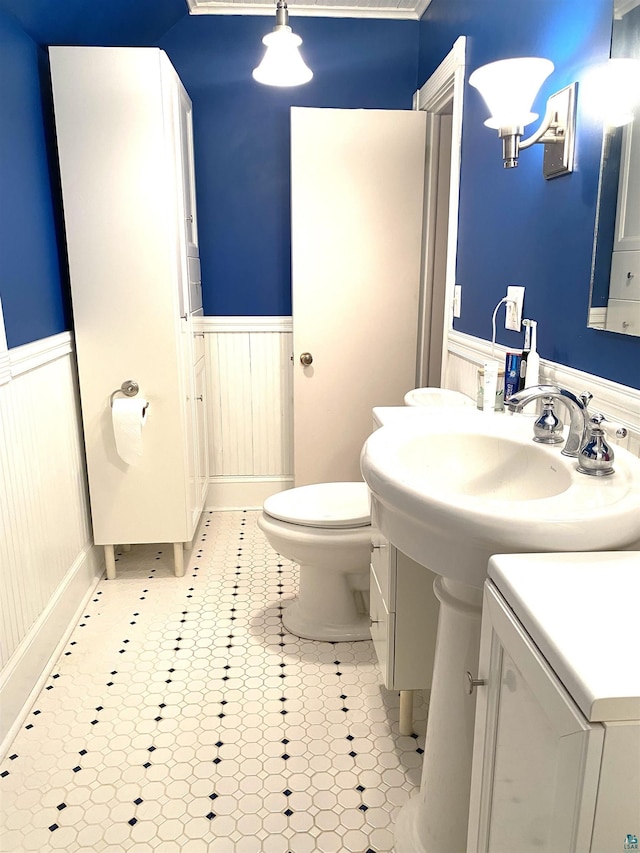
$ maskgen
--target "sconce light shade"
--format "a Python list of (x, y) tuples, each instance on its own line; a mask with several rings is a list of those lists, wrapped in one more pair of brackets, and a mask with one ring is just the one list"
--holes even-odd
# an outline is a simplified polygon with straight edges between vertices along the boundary
[(634, 119), (634, 114), (640, 105), (640, 61), (632, 58), (611, 58), (607, 64), (605, 73), (600, 81), (602, 88), (600, 95), (606, 125), (612, 127), (618, 127), (631, 123)]
[(287, 4), (282, 0), (278, 0), (276, 11), (276, 25), (272, 32), (268, 33), (262, 40), (267, 49), (261, 63), (253, 71), (253, 76), (256, 81), (263, 84), (282, 87), (301, 85), (312, 79), (313, 74), (302, 58), (298, 49), (302, 43), (302, 39), (298, 35), (294, 34), (288, 24), (288, 17)]
[(538, 118), (537, 114), (530, 112), (533, 102), (543, 82), (554, 70), (554, 64), (548, 59), (531, 57), (523, 57), (492, 62), (475, 70), (469, 78), (469, 83), (480, 91), (492, 115), (484, 123), (487, 127), (498, 129), (505, 127), (523, 127)]

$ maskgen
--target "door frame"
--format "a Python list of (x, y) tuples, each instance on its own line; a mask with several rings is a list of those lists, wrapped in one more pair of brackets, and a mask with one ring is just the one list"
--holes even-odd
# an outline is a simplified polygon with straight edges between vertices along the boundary
[[(429, 377), (430, 321), (428, 316), (434, 296), (434, 290), (439, 288), (438, 298), (444, 298), (444, 313), (441, 358), (438, 384), (442, 385), (446, 372), (448, 352), (448, 333), (453, 327), (453, 308), (456, 271), (462, 129), (464, 84), (466, 67), (466, 36), (460, 36), (455, 42), (450, 52), (423, 86), (414, 94), (413, 109), (427, 112), (427, 136), (423, 228), (423, 247), (418, 324), (418, 342), (416, 364), (416, 387), (427, 386)], [(440, 116), (446, 112), (452, 114), (450, 167), (444, 293), (442, 293), (443, 282), (435, 279), (434, 264), (436, 252), (436, 220), (439, 212), (437, 202), (437, 169), (439, 160)]]

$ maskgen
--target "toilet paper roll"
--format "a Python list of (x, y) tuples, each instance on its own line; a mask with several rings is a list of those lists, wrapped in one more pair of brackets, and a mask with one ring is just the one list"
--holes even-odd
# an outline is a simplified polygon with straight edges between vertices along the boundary
[(113, 399), (112, 414), (112, 421), (117, 453), (123, 461), (130, 465), (137, 465), (143, 452), (142, 429), (146, 422), (148, 413), (148, 405), (145, 399), (138, 395), (134, 397), (117, 397)]

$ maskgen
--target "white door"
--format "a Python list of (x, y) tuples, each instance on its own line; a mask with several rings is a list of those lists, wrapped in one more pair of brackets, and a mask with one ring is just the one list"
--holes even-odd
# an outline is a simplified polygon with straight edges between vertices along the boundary
[[(363, 444), (372, 429), (371, 409), (375, 406), (402, 405), (404, 393), (414, 386), (415, 378), (422, 227), (426, 116), (423, 112), (291, 108), (292, 248), (294, 380), (294, 474), (296, 486), (316, 482), (360, 480), (359, 455)], [(307, 367), (299, 359), (306, 352), (314, 359)]]

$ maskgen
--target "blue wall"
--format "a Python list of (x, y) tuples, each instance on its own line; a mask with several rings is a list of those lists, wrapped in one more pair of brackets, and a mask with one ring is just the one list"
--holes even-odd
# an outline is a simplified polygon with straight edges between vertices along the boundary
[(0, 294), (2, 300), (8, 345), (13, 347), (66, 330), (69, 324), (65, 311), (64, 285), (60, 269), (50, 170), (41, 96), (40, 75), (43, 53), (10, 16), (0, 12)]
[[(64, 16), (49, 0), (0, 0), (0, 286), (10, 347), (47, 336), (70, 327), (65, 312), (66, 276), (53, 151), (49, 134), (45, 53), (36, 43), (158, 44), (169, 53), (194, 101), (197, 183), (206, 313), (286, 315), (290, 313), (289, 106), (409, 108), (413, 91), (429, 77), (460, 34), (468, 37), (468, 73), (485, 62), (512, 55), (537, 53), (551, 58), (557, 66), (540, 99), (575, 79), (582, 83), (589, 65), (608, 56), (611, 26), (611, 0), (433, 0), (421, 23), (291, 17), (294, 28), (304, 39), (303, 51), (316, 76), (308, 86), (286, 92), (256, 85), (249, 74), (262, 55), (261, 38), (273, 25), (270, 17), (188, 17), (182, 0), (96, 0), (91, 16), (79, 12), (86, 0), (66, 0)], [(463, 286), (462, 315), (455, 328), (489, 339), (491, 312), (509, 284), (526, 285), (525, 314), (539, 320), (539, 345), (543, 357), (640, 388), (640, 340), (586, 328), (592, 240), (602, 132), (579, 91), (577, 163), (576, 173), (547, 183), (541, 176), (541, 145), (524, 152), (518, 170), (503, 171), (497, 136), (482, 125), (487, 112), (476, 89), (466, 86), (463, 134), (458, 279)], [(500, 331), (499, 342), (520, 346), (521, 336)], [(162, 38), (157, 33), (177, 21)]]
[(289, 136), (289, 110), (291, 106), (347, 108), (410, 108), (417, 81), (418, 22), (291, 17), (292, 28), (303, 38), (302, 54), (314, 72), (314, 80), (302, 87), (281, 90), (254, 83), (250, 72), (261, 60), (264, 50), (261, 40), (275, 22), (269, 17), (185, 17), (159, 43), (170, 57), (194, 103), (194, 134), (204, 310), (207, 315), (289, 315), (291, 311)]
[[(467, 74), (486, 62), (518, 55), (539, 55), (551, 58), (556, 67), (537, 101), (537, 111), (543, 113), (546, 96), (575, 80), (579, 82), (575, 173), (546, 182), (541, 175), (542, 145), (523, 151), (518, 169), (503, 170), (498, 135), (482, 125), (488, 113), (480, 94), (472, 87), (465, 87), (457, 278), (462, 287), (462, 317), (455, 322), (455, 329), (486, 339), (491, 339), (491, 314), (509, 284), (525, 285), (525, 316), (538, 320), (538, 344), (542, 357), (635, 387), (640, 389), (640, 339), (586, 328), (595, 211), (603, 130), (589, 110), (588, 87), (579, 88), (591, 65), (605, 61), (610, 51), (612, 0), (538, 0), (514, 4), (513, 0), (433, 0), (421, 22), (419, 81), (421, 85), (442, 60), (459, 34), (467, 35)], [(522, 346), (522, 336), (501, 330), (497, 341), (513, 347)]]

